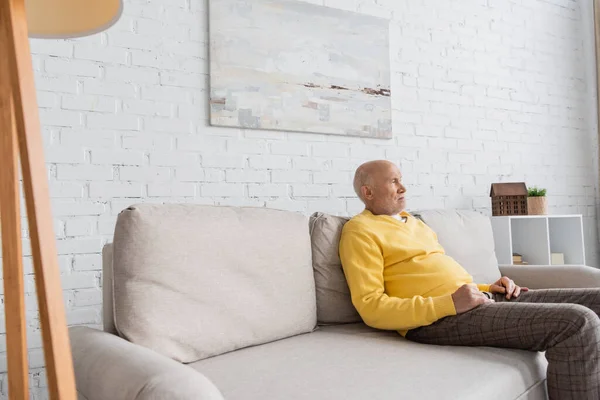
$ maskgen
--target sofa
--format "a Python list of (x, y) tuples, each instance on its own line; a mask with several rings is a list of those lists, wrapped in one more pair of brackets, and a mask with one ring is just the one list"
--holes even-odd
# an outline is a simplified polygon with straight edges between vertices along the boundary
[[(261, 208), (225, 207), (184, 204), (131, 205), (118, 215), (113, 241), (103, 248), (103, 331), (82, 326), (69, 328), (78, 395), (81, 400), (193, 400), (395, 399), (528, 400), (546, 399), (545, 374), (547, 364), (542, 353), (483, 347), (454, 347), (423, 345), (407, 341), (396, 332), (375, 330), (363, 324), (352, 304), (338, 254), (338, 241), (346, 218), (316, 212), (310, 217), (293, 212)], [(503, 274), (530, 288), (600, 286), (600, 271), (587, 266), (514, 266), (498, 268), (489, 218), (473, 211), (447, 210), (426, 210), (413, 214), (434, 229), (447, 253), (459, 261), (479, 282), (491, 282)]]

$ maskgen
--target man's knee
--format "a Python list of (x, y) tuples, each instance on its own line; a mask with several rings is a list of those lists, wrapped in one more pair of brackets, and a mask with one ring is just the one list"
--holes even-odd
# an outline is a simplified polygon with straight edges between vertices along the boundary
[(567, 322), (572, 325), (579, 334), (595, 336), (600, 338), (600, 319), (594, 311), (587, 307), (576, 304), (570, 304), (561, 317)]

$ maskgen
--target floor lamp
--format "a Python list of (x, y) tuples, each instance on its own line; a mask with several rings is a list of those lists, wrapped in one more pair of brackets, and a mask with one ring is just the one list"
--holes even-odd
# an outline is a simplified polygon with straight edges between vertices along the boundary
[(84, 36), (102, 31), (116, 22), (121, 15), (122, 7), (121, 0), (26, 0), (0, 0), (0, 208), (3, 262), (8, 375), (9, 382), (8, 391), (10, 399), (29, 400), (27, 351), (21, 240), (19, 180), (18, 166), (20, 159), (30, 235), (50, 399), (76, 399), (74, 375), (58, 265), (42, 139), (40, 129), (28, 36), (43, 38), (67, 38)]

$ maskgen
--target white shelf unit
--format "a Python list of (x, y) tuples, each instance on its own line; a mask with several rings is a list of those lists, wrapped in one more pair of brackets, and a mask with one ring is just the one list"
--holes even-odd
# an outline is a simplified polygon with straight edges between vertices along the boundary
[(585, 265), (585, 252), (582, 219), (581, 215), (530, 215), (516, 216), (500, 216), (491, 218), (497, 258), (500, 265), (513, 265), (512, 254), (517, 253), (522, 255), (524, 261), (531, 265), (551, 265), (551, 253), (564, 253), (564, 265)]

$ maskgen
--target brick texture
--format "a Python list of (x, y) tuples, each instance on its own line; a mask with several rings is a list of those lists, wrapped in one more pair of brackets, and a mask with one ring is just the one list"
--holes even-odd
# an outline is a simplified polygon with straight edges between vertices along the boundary
[[(585, 4), (572, 0), (396, 0), (304, 0), (308, 2), (390, 19), (390, 51), (394, 139), (380, 140), (312, 134), (211, 127), (207, 122), (208, 67), (207, 62), (207, 0), (141, 2), (125, 0), (123, 20), (106, 32), (77, 40), (31, 40), (49, 180), (69, 323), (99, 326), (101, 311), (101, 248), (111, 238), (117, 214), (128, 205), (147, 201), (262, 206), (311, 213), (317, 210), (347, 216), (362, 210), (350, 184), (357, 164), (375, 158), (386, 158), (400, 164), (408, 186), (408, 208), (472, 208), (489, 214), (489, 186), (492, 182), (525, 180), (529, 184), (548, 188), (550, 213), (583, 213), (589, 265), (596, 263), (596, 153), (593, 68), (585, 69), (593, 57), (593, 34)], [(45, 399), (45, 372), (41, 367), (31, 369), (34, 399)], [(37, 367), (43, 364), (38, 345), (32, 343), (30, 357)], [(27, 324), (39, 334), (37, 314), (30, 311)], [(0, 377), (0, 400), (7, 397), (7, 377)], [(6, 357), (0, 355), (0, 372), (6, 369)]]

